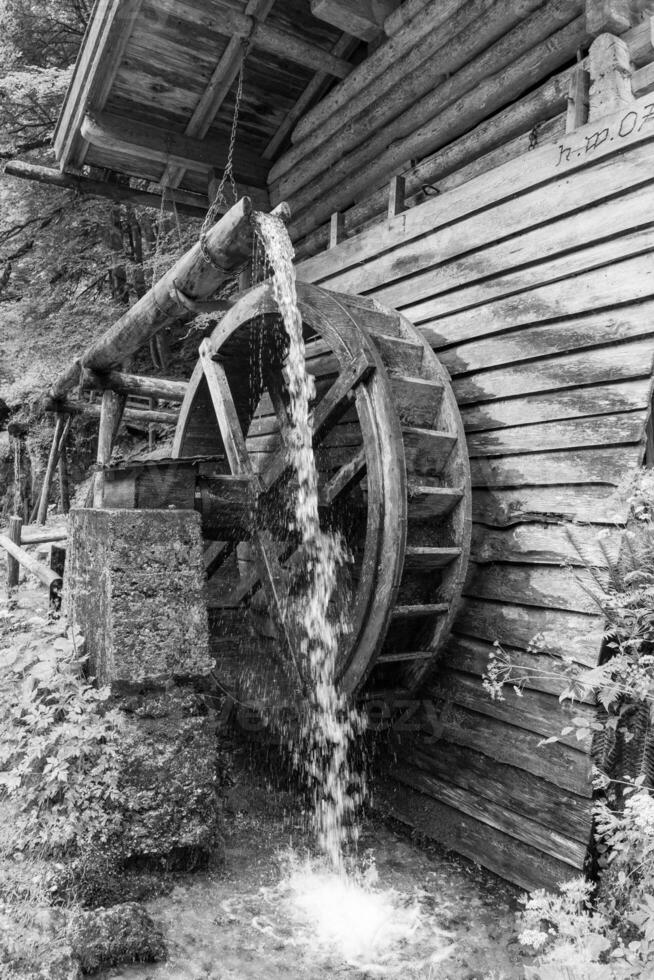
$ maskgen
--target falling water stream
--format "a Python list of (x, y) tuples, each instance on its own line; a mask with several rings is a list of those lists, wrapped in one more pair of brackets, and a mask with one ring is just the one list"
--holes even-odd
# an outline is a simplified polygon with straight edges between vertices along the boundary
[(285, 613), (294, 635), (299, 637), (301, 668), (308, 683), (308, 696), (299, 731), (289, 734), (294, 764), (305, 778), (313, 797), (313, 823), (320, 848), (334, 869), (343, 870), (343, 846), (352, 834), (356, 834), (355, 809), (360, 800), (361, 779), (350, 771), (349, 758), (352, 741), (361, 728), (360, 717), (336, 686), (336, 662), (341, 624), (329, 608), (337, 586), (339, 568), (345, 559), (344, 547), (339, 535), (321, 530), (318, 503), (318, 477), (314, 453), (310, 406), (316, 394), (313, 378), (306, 369), (302, 319), (298, 307), (292, 244), (283, 221), (274, 215), (255, 212), (255, 230), (264, 247), (267, 260), (272, 270), (273, 294), (286, 330), (288, 345), (284, 369), (284, 377), (289, 399), (289, 426), (286, 449), (297, 483), (294, 513), (295, 531), (299, 538), (308, 583), (299, 598), (289, 599)]
[[(273, 294), (287, 333), (287, 348), (283, 374), (288, 394), (290, 431), (286, 435), (288, 459), (295, 473), (294, 530), (303, 552), (306, 580), (300, 595), (286, 603), (285, 618), (299, 644), (300, 660), (309, 694), (299, 728), (288, 735), (293, 762), (312, 794), (312, 822), (322, 859), (302, 861), (295, 855), (286, 856), (287, 873), (277, 887), (262, 891), (271, 908), (285, 908), (300, 938), (304, 936), (314, 952), (330, 955), (336, 951), (345, 961), (373, 975), (406, 975), (408, 947), (428, 936), (436, 938), (431, 921), (414, 898), (379, 886), (373, 858), (346, 857), (347, 845), (357, 841), (356, 811), (365, 795), (365, 780), (351, 769), (350, 757), (354, 740), (364, 731), (363, 719), (336, 685), (336, 668), (339, 640), (344, 624), (339, 620), (334, 601), (341, 564), (348, 559), (341, 535), (321, 529), (318, 502), (318, 477), (314, 453), (310, 407), (315, 395), (314, 379), (306, 370), (302, 317), (298, 308), (292, 244), (284, 223), (274, 215), (255, 213), (254, 226), (272, 273)], [(449, 954), (441, 933), (427, 960), (432, 963)]]

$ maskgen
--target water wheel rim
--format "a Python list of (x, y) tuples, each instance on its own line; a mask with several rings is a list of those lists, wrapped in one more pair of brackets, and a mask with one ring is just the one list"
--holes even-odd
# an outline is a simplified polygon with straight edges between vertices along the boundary
[[(362, 432), (366, 474), (368, 484), (365, 545), (351, 628), (341, 647), (338, 665), (338, 681), (344, 690), (351, 693), (360, 686), (372, 664), (388, 625), (402, 571), (406, 522), (406, 479), (401, 432), (397, 418), (391, 407), (390, 388), (381, 359), (349, 311), (332, 296), (319, 288), (298, 283), (298, 303), (303, 322), (326, 341), (337, 358), (341, 370), (363, 356), (374, 366), (365, 382), (356, 386), (355, 405)], [(215, 354), (225, 347), (238, 331), (259, 317), (278, 313), (271, 285), (264, 283), (245, 294), (217, 325), (208, 340)], [(186, 396), (182, 404), (173, 447), (173, 457), (178, 458), (188, 453), (188, 433), (205, 379), (202, 363), (198, 363), (190, 380)], [(252, 419), (244, 416), (240, 426), (247, 432)]]

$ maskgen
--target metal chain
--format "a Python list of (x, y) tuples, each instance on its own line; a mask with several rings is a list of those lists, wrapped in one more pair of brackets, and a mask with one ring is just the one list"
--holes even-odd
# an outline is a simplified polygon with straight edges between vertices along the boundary
[(235, 99), (234, 111), (226, 164), (213, 201), (208, 210), (201, 229), (199, 242), (203, 257), (207, 263), (219, 269), (208, 249), (206, 243), (207, 233), (215, 221), (221, 207), (226, 209), (227, 203), (224, 190), (227, 180), (229, 180), (234, 203), (239, 199), (233, 169), (233, 159), (238, 127), (239, 116), (243, 93), (243, 83), (245, 63), (249, 47), (249, 39), (245, 38), (242, 43), (242, 56), (239, 71)]

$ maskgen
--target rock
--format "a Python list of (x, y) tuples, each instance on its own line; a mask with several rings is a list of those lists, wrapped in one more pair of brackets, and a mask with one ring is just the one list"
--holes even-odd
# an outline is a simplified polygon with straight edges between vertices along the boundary
[(138, 962), (155, 962), (166, 958), (166, 949), (163, 934), (143, 907), (136, 903), (124, 903), (107, 909), (100, 908), (92, 911), (80, 911), (73, 914), (67, 928), (67, 938), (74, 954), (80, 964), (83, 973), (88, 974), (113, 966)]

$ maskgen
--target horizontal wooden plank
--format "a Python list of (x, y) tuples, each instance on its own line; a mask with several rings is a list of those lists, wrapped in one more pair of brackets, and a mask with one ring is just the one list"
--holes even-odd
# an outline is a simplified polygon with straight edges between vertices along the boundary
[(567, 317), (551, 324), (532, 324), (525, 328), (470, 341), (439, 351), (439, 358), (452, 376), (504, 365), (512, 365), (520, 361), (572, 352), (652, 336), (652, 324), (654, 317), (654, 302), (646, 301), (628, 306), (591, 313), (576, 317)]
[[(556, 182), (556, 196), (565, 192), (565, 188), (578, 172), (592, 167), (595, 174), (600, 167), (618, 171), (614, 164), (617, 155), (621, 166), (629, 166), (629, 158), (635, 146), (648, 144), (654, 137), (649, 99), (645, 98), (634, 104), (634, 110), (620, 111), (598, 123), (592, 122), (567, 135), (565, 139), (547, 144), (531, 151), (527, 168), (523, 155), (490, 172), (482, 174), (440, 197), (429, 200), (383, 224), (378, 224), (332, 249), (300, 264), (298, 274), (302, 280), (327, 284), (345, 271), (394, 248), (405, 248), (408, 242), (488, 209), (496, 210), (499, 203), (517, 198), (517, 208), (525, 208), (520, 198), (539, 188), (543, 189), (543, 198), (552, 193), (547, 186)], [(633, 176), (633, 186), (643, 182), (648, 171), (636, 166)], [(580, 183), (592, 184), (585, 173)]]
[(569, 523), (524, 523), (504, 529), (477, 524), (472, 527), (471, 558), (479, 564), (499, 561), (542, 564), (569, 564), (580, 567), (607, 567), (609, 558), (616, 561), (623, 533), (620, 528), (609, 528)]
[(516, 487), (542, 485), (603, 483), (618, 486), (627, 473), (641, 465), (644, 453), (644, 446), (636, 444), (615, 448), (579, 449), (575, 450), (537, 453), (470, 459), (472, 487)]
[[(559, 279), (610, 261), (614, 257), (629, 254), (648, 248), (652, 238), (648, 228), (654, 204), (654, 188), (649, 184), (632, 192), (587, 208), (580, 214), (587, 192), (560, 199), (558, 195), (544, 195), (549, 200), (533, 202), (533, 211), (528, 206), (532, 202), (520, 201), (526, 207), (520, 212), (523, 226), (532, 229), (510, 238), (504, 238), (512, 229), (504, 226), (502, 208), (494, 215), (504, 240), (497, 244), (490, 228), (471, 230), (474, 220), (441, 232), (431, 243), (432, 261), (425, 271), (426, 250), (417, 257), (413, 275), (393, 283), (392, 269), (376, 288), (373, 295), (380, 302), (400, 310), (406, 307), (414, 309), (420, 300), (429, 300), (433, 316), (443, 315), (478, 304), (483, 301)], [(597, 180), (586, 181), (597, 195), (603, 177), (600, 171)], [(625, 175), (619, 163), (613, 162), (613, 174), (617, 177)], [(407, 256), (400, 250), (400, 267), (406, 271)], [(566, 206), (574, 212), (566, 217)], [(452, 252), (458, 257), (446, 260)]]
[[(484, 797), (473, 789), (461, 787), (430, 773), (407, 766), (395, 766), (390, 774), (403, 785), (428, 795), (467, 816), (472, 817), (521, 842), (544, 852), (576, 869), (583, 867), (590, 835), (590, 820), (588, 820), (588, 839), (583, 842), (571, 839), (552, 827), (545, 827), (542, 823), (526, 817), (524, 813), (517, 813), (509, 803)], [(499, 792), (504, 787), (498, 787)]]
[(473, 520), (492, 526), (507, 527), (532, 521), (580, 521), (602, 527), (617, 520), (622, 521), (626, 519), (628, 508), (624, 497), (618, 490), (601, 484), (591, 485), (579, 485), (522, 487), (514, 488), (476, 488), (473, 492)]
[(467, 444), (470, 457), (483, 457), (561, 449), (586, 448), (611, 445), (619, 445), (639, 442), (644, 436), (647, 411), (644, 407), (641, 411), (552, 421), (543, 423), (523, 424), (468, 434)]
[(454, 379), (453, 388), (458, 403), (463, 405), (495, 399), (505, 399), (511, 396), (573, 388), (583, 385), (598, 384), (651, 376), (654, 353), (654, 337), (576, 353), (545, 358), (517, 364), (512, 367), (495, 368), (472, 375), (464, 375)]
[[(489, 668), (490, 658), (494, 658), (496, 664), (501, 661), (511, 665), (511, 670), (505, 675), (511, 678), (511, 683), (518, 683), (528, 689), (550, 694), (558, 698), (569, 686), (569, 678), (566, 672), (566, 665), (558, 659), (550, 657), (546, 654), (533, 653), (517, 648), (506, 646), (498, 648), (488, 641), (479, 640), (452, 633), (448, 640), (440, 662), (444, 667), (481, 678)], [(593, 694), (580, 700), (593, 704), (595, 700)]]
[(466, 636), (526, 649), (533, 645), (554, 657), (569, 658), (585, 666), (595, 666), (598, 661), (604, 633), (604, 621), (602, 616), (525, 606), (482, 599), (465, 597), (460, 606), (453, 629)]
[(571, 316), (593, 310), (614, 307), (622, 303), (630, 303), (654, 297), (654, 285), (651, 280), (652, 255), (646, 254), (620, 260), (618, 255), (607, 265), (501, 299), (490, 302), (491, 296), (484, 298), (483, 316), (476, 307), (434, 320), (434, 313), (429, 301), (403, 310), (410, 320), (421, 327), (421, 331), (431, 346), (437, 348), (531, 324), (560, 320), (562, 311)]
[(391, 815), (402, 822), (528, 891), (543, 887), (555, 891), (558, 885), (572, 876), (570, 866), (482, 822), (420, 792), (398, 784), (395, 794), (388, 792), (384, 795), (389, 801)]
[(596, 717), (596, 708), (591, 705), (576, 703), (572, 705), (568, 702), (561, 703), (556, 697), (542, 692), (526, 689), (520, 697), (510, 687), (504, 688), (504, 700), (493, 700), (483, 688), (481, 679), (458, 671), (449, 670), (440, 672), (436, 682), (426, 688), (427, 695), (443, 699), (444, 704), (459, 705), (534, 733), (544, 738), (556, 736), (562, 743), (585, 752), (590, 752), (590, 737), (578, 741), (574, 732), (563, 736), (562, 729), (571, 725), (572, 718), (580, 716), (585, 717), (590, 724)]
[[(590, 839), (592, 812), (592, 802), (586, 797), (565, 791), (530, 773), (502, 763), (497, 763), (482, 754), (461, 746), (449, 745), (445, 751), (434, 752), (419, 744), (413, 746), (406, 762), (424, 773), (454, 784), (484, 800), (500, 801), (514, 816), (523, 817), (570, 839), (578, 841), (586, 847)], [(540, 845), (547, 853), (554, 853), (544, 839)]]
[(542, 565), (509, 563), (501, 562), (477, 564), (471, 561), (464, 590), (466, 595), (476, 598), (482, 598), (550, 609), (558, 609), (597, 615), (600, 609), (598, 605), (607, 576), (603, 569), (591, 570), (579, 567), (574, 568), (557, 565)]
[(462, 406), (461, 414), (466, 431), (470, 433), (514, 425), (518, 420), (525, 424), (597, 415), (603, 413), (608, 415), (648, 408), (651, 399), (652, 379), (648, 376), (637, 380), (570, 389), (565, 389), (547, 393), (502, 399), (476, 405)]
[(525, 729), (459, 705), (446, 704), (440, 697), (422, 701), (416, 724), (421, 728), (415, 735), (411, 732), (398, 733), (410, 753), (414, 744), (420, 744), (427, 752), (446, 753), (448, 745), (458, 745), (470, 748), (495, 761), (516, 767), (546, 780), (554, 785), (586, 798), (592, 797), (591, 772), (592, 765), (588, 754), (575, 747), (559, 742), (543, 745), (541, 736)]

